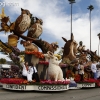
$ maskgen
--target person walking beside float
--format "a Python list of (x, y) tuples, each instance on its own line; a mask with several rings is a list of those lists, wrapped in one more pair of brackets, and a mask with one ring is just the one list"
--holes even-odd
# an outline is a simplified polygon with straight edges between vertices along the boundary
[(93, 78), (96, 79), (97, 79), (97, 70), (96, 63), (97, 65), (96, 61), (93, 61), (91, 65), (91, 70), (93, 74)]

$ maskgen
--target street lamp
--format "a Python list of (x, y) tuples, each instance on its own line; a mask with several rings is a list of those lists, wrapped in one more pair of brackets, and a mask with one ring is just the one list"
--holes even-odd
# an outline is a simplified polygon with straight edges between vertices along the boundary
[(98, 57), (99, 55), (99, 51), (100, 39), (100, 32), (97, 36), (99, 37), (99, 41), (98, 48)]
[(75, 3), (75, 0), (68, 0), (69, 2), (70, 5), (71, 3), (71, 34), (72, 32), (72, 4)]
[(94, 8), (93, 5), (90, 5), (90, 7), (89, 5), (87, 9), (90, 10), (90, 52), (91, 50), (91, 12)]

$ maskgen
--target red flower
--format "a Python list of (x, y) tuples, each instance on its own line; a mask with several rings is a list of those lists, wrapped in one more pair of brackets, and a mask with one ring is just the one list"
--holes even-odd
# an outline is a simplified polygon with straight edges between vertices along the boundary
[(79, 82), (81, 78), (79, 74), (75, 74), (74, 76), (74, 80), (75, 82)]
[(42, 52), (34, 51), (25, 51), (26, 54), (32, 54), (39, 58), (44, 58), (44, 54), (43, 56)]
[(1, 83), (12, 84), (22, 84), (22, 83), (24, 80), (25, 79), (15, 78), (4, 78), (0, 80)]
[(45, 84), (64, 84), (62, 85), (66, 84), (65, 85), (70, 83), (70, 81), (56, 81), (46, 80), (42, 80), (44, 81), (40, 81), (40, 83)]
[(48, 65), (50, 63), (46, 61), (39, 61), (39, 65), (40, 64)]

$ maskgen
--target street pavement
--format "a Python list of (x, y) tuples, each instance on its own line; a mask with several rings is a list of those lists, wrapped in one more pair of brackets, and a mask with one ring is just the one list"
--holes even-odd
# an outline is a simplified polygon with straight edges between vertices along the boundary
[(62, 92), (35, 92), (37, 91), (25, 92), (17, 91), (5, 90), (1, 88), (0, 89), (0, 100), (100, 100), (100, 88), (83, 89), (73, 90), (69, 90)]

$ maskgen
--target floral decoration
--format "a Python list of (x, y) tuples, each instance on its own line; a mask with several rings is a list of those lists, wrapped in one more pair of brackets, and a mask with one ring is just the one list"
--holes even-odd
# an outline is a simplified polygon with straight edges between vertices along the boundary
[(42, 52), (34, 51), (25, 51), (25, 54), (32, 54), (39, 58), (44, 58), (44, 56)]
[(76, 82), (80, 82), (81, 77), (80, 76), (79, 74), (75, 74), (74, 77), (74, 81)]
[(11, 84), (30, 84), (31, 83), (31, 84), (37, 81), (33, 80), (32, 82), (29, 82), (27, 80), (20, 78), (2, 78), (0, 81), (0, 83)]
[(39, 64), (48, 65), (50, 63), (47, 61), (39, 61)]
[(21, 84), (26, 80), (22, 79), (10, 78), (2, 78), (0, 81), (1, 83), (12, 84)]
[(0, 81), (0, 83), (11, 84), (28, 84), (35, 85), (33, 84), (37, 85), (40, 84), (38, 85), (42, 84), (40, 85), (44, 84), (48, 85), (46, 84), (51, 85), (49, 84), (54, 85), (54, 84), (57, 85), (61, 85), (61, 84), (65, 85), (70, 83), (70, 81), (56, 81), (46, 80), (42, 80), (39, 82), (37, 82), (34, 80), (30, 82), (27, 81), (27, 80), (19, 78), (2, 78)]
[(72, 77), (74, 77), (75, 74), (71, 71), (73, 70), (67, 70), (66, 75), (67, 78)]
[(93, 83), (98, 83), (100, 80), (95, 80), (97, 79), (89, 78), (91, 79), (86, 79), (82, 82), (87, 82), (92, 83), (95, 82)]
[(71, 82), (69, 81), (56, 81), (46, 80), (42, 80), (44, 81), (40, 81), (40, 83), (45, 84), (56, 84), (58, 85), (61, 84), (59, 85), (64, 84), (62, 85), (66, 84), (69, 84)]

